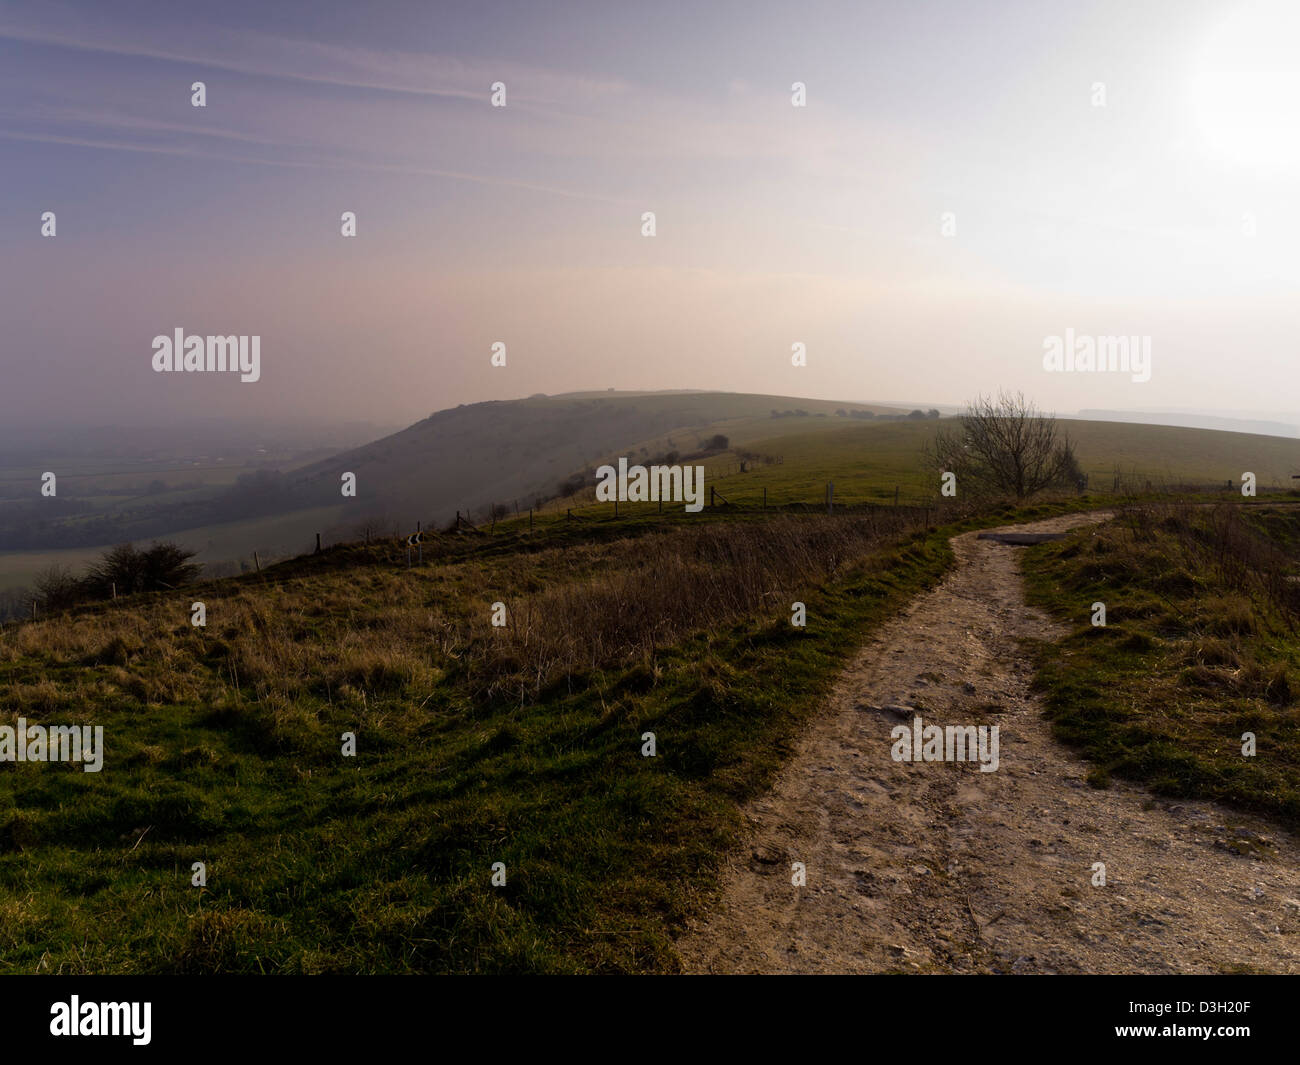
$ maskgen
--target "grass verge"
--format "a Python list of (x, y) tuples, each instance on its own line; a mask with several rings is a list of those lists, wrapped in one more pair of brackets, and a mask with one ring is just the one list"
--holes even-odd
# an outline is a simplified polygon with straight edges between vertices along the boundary
[[(1112, 775), (1144, 782), (1161, 795), (1215, 799), (1263, 813), (1293, 829), (1300, 825), (1300, 714), (1296, 702), (1300, 672), (1300, 587), (1296, 581), (1298, 512), (1292, 507), (1262, 505), (1249, 507), (1145, 504), (1124, 509), (1113, 523), (1077, 531), (1067, 539), (1026, 551), (1023, 563), (1029, 599), (1072, 627), (1062, 641), (1037, 646), (1038, 685), (1044, 693), (1057, 737), (1078, 747), (1094, 764), (1089, 781), (1103, 787)], [(1092, 624), (1097, 603), (1105, 605), (1105, 627)], [(1256, 754), (1244, 756), (1245, 733), (1255, 736)]]

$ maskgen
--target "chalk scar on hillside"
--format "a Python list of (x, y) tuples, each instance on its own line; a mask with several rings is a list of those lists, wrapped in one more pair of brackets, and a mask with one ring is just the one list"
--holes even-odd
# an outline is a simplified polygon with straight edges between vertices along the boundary
[[(719, 907), (680, 936), (677, 946), (685, 972), (804, 973), (934, 972), (1129, 973), (1300, 972), (1300, 843), (1272, 824), (1209, 802), (1165, 800), (1124, 781), (1098, 791), (1083, 781), (1089, 765), (1051, 737), (1020, 640), (1057, 638), (1064, 630), (1025, 602), (1018, 567), (1019, 548), (965, 534), (952, 539), (957, 565), (937, 588), (920, 596), (877, 631), (838, 681), (827, 708), (810, 726), (771, 792), (747, 808), (752, 831), (748, 845), (728, 860)], [(891, 734), (909, 708), (936, 725), (998, 724), (1001, 736), (1000, 768), (983, 774), (976, 763), (896, 762), (890, 758)], [(1263, 856), (1240, 856), (1215, 846), (1215, 838), (1239, 830), (1266, 835), (1276, 847)], [(1017, 532), (1055, 532), (1105, 519), (1106, 515), (1071, 515), (1015, 527)], [(806, 865), (807, 886), (791, 885), (793, 862)], [(1095, 862), (1105, 863), (1107, 887), (1093, 887)]]

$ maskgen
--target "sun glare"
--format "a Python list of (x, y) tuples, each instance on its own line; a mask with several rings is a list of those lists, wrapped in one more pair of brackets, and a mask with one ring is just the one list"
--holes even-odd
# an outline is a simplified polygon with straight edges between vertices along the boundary
[(1300, 4), (1293, 0), (1244, 3), (1210, 28), (1194, 66), (1191, 81), (1192, 116), (1208, 149), (1239, 165), (1257, 169), (1300, 170)]

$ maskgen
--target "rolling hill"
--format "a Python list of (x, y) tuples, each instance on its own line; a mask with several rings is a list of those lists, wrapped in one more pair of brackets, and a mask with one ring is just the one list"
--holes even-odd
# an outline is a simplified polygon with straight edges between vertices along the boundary
[[(402, 529), (420, 520), (443, 525), (458, 511), (479, 514), (491, 503), (518, 504), (525, 509), (537, 498), (554, 496), (558, 484), (574, 473), (621, 455), (648, 457), (675, 450), (687, 453), (713, 434), (726, 434), (734, 450), (705, 461), (712, 481), (739, 470), (738, 450), (782, 459), (781, 466), (759, 464), (730, 485), (759, 492), (767, 486), (787, 501), (820, 499), (827, 480), (840, 479), (837, 488), (864, 499), (886, 498), (895, 486), (928, 495), (932, 487), (920, 457), (938, 422), (865, 419), (836, 415), (836, 411), (869, 410), (876, 414), (905, 414), (897, 409), (786, 397), (716, 393), (591, 393), (471, 405), (440, 412), (398, 433), (295, 472), (284, 502), (289, 508), (338, 504), (341, 474), (354, 471), (358, 481), (357, 513), (388, 516)], [(1300, 441), (1278, 437), (1203, 429), (1062, 419), (1061, 427), (1070, 436), (1094, 490), (1141, 490), (1150, 485), (1238, 483), (1243, 471), (1255, 472), (1260, 488), (1289, 489), (1292, 474), (1300, 473)]]
[[(357, 474), (356, 513), (386, 517), (412, 528), (417, 520), (443, 525), (458, 511), (477, 513), (490, 504), (519, 502), (526, 509), (535, 498), (553, 496), (558, 484), (573, 474), (612, 455), (695, 450), (702, 439), (721, 432), (737, 443), (770, 434), (773, 426), (788, 430), (846, 420), (834, 417), (835, 410), (848, 409), (895, 415), (907, 413), (892, 408), (778, 396), (719, 393), (584, 393), (467, 405), (440, 412), (400, 432), (297, 471), (288, 479), (282, 503), (286, 510), (339, 503), (341, 478), (346, 471)], [(772, 410), (798, 412), (773, 420)]]
[[(263, 562), (309, 550), (318, 531), (330, 542), (413, 530), (417, 522), (441, 527), (460, 510), (480, 522), (490, 504), (526, 510), (540, 499), (554, 499), (565, 480), (619, 455), (646, 460), (674, 451), (689, 455), (714, 434), (727, 435), (731, 449), (702, 457), (709, 483), (730, 502), (780, 504), (823, 501), (827, 482), (835, 481), (835, 499), (849, 503), (899, 499), (919, 502), (934, 496), (935, 481), (922, 462), (923, 449), (941, 421), (903, 419), (899, 408), (780, 396), (703, 392), (590, 392), (473, 404), (442, 411), (396, 433), (300, 467), (263, 468), (211, 489), (141, 497), (115, 513), (100, 539), (88, 536), (88, 526), (109, 516), (90, 509), (42, 519), (38, 550), (16, 540), (10, 554), (0, 554), (0, 589), (25, 587), (42, 567), (58, 561), (78, 567), (112, 543), (169, 537), (196, 551), (213, 574), (252, 567), (255, 550)], [(1261, 490), (1290, 488), (1300, 468), (1300, 443), (1293, 439), (1233, 432), (1128, 423), (1063, 420), (1093, 491), (1143, 491), (1149, 486), (1236, 484), (1245, 470), (1255, 473)], [(341, 476), (350, 471), (358, 479), (355, 499), (341, 496)], [(547, 509), (591, 502), (590, 476), (587, 488)]]

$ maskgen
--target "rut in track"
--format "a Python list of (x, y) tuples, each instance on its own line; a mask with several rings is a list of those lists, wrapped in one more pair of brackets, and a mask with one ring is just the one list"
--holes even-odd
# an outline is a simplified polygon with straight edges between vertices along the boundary
[[(1167, 801), (1125, 782), (1097, 791), (1084, 782), (1087, 765), (1051, 737), (1019, 640), (1059, 636), (1056, 625), (1025, 604), (1016, 558), (1022, 549), (966, 534), (952, 540), (958, 563), (946, 580), (881, 628), (843, 675), (827, 709), (810, 727), (773, 790), (749, 809), (752, 841), (732, 859), (719, 908), (677, 943), (685, 970), (697, 972), (825, 972), (1208, 973), (1237, 971), (1300, 972), (1300, 840), (1267, 823), (1208, 802)], [(894, 762), (890, 756), (892, 727), (910, 720), (880, 708), (900, 704), (914, 706), (927, 725), (998, 724), (1000, 743), (998, 771), (980, 773), (978, 763)], [(1017, 531), (1052, 532), (1101, 519), (1095, 515), (1074, 515), (1017, 527)], [(792, 862), (806, 863), (807, 885), (791, 886)], [(1105, 863), (1107, 886), (1092, 886), (1094, 862)]]

